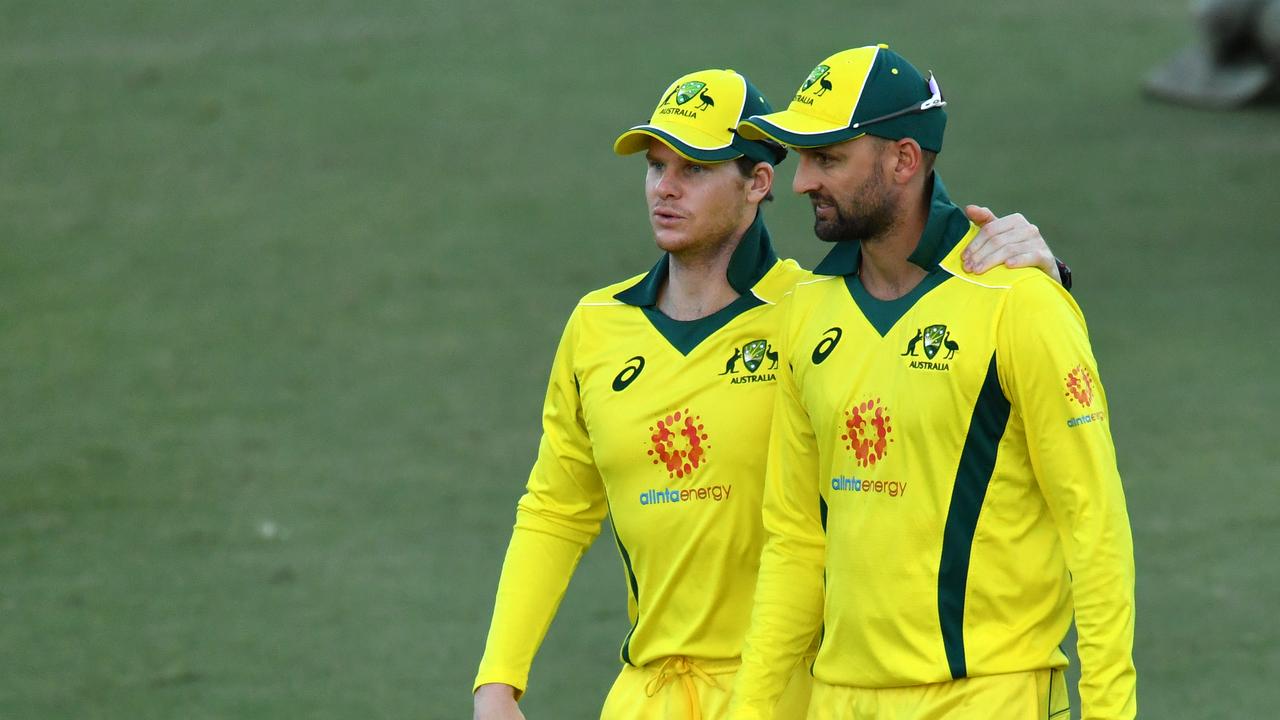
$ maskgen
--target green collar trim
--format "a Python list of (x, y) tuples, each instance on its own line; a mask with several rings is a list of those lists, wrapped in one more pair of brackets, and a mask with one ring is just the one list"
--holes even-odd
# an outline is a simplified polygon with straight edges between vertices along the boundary
[(726, 278), (739, 297), (727, 306), (709, 316), (690, 321), (679, 321), (669, 318), (656, 309), (658, 293), (669, 274), (669, 254), (664, 254), (648, 273), (634, 285), (614, 295), (615, 299), (632, 306), (640, 307), (656, 329), (682, 354), (687, 355), (701, 342), (741, 313), (765, 303), (752, 293), (752, 289), (778, 262), (762, 213), (757, 212), (756, 218), (746, 232), (731, 257), (726, 272)]
[(766, 303), (749, 292), (741, 295), (727, 306), (709, 316), (689, 321), (674, 320), (653, 307), (644, 305), (641, 309), (654, 327), (673, 347), (686, 356), (704, 340), (726, 325), (740, 314)]
[(943, 270), (935, 270), (929, 274), (904, 296), (893, 300), (880, 300), (871, 295), (862, 284), (856, 273), (843, 278), (851, 296), (870, 324), (874, 327), (881, 337), (886, 336), (900, 318), (904, 315), (928, 292), (952, 277), (949, 273)]
[[(931, 184), (929, 212), (925, 228), (915, 249), (907, 260), (931, 273), (969, 231), (969, 221), (963, 210), (952, 202), (940, 177), (935, 172), (930, 179)], [(829, 253), (812, 272), (819, 275), (840, 276), (856, 275), (860, 264), (861, 255), (859, 242), (837, 242)]]
[[(726, 278), (733, 289), (741, 295), (749, 294), (752, 288), (759, 282), (778, 260), (771, 243), (770, 235), (764, 223), (762, 213), (758, 211), (752, 224), (745, 233), (730, 259), (726, 272)], [(633, 306), (652, 307), (656, 305), (658, 293), (669, 273), (669, 254), (664, 254), (648, 273), (636, 284), (614, 295), (616, 299)]]

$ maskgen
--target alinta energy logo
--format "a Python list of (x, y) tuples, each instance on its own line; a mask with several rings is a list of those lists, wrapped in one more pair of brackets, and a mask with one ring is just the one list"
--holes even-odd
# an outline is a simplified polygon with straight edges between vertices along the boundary
[[(686, 478), (707, 462), (706, 457), (708, 435), (698, 416), (691, 415), (689, 409), (667, 415), (660, 419), (651, 427), (649, 455), (654, 457), (653, 464), (665, 465), (669, 478)], [(642, 491), (639, 496), (639, 505), (648, 506), (684, 503), (709, 500), (717, 503), (730, 497), (732, 484), (718, 484), (713, 486), (674, 488), (653, 488)]]
[[(917, 348), (923, 343), (924, 360), (911, 360), (909, 364), (910, 369), (936, 371), (949, 371), (950, 367), (946, 360), (952, 360), (960, 348), (959, 344), (951, 338), (951, 334), (946, 325), (942, 324), (933, 324), (917, 330), (915, 336), (910, 340), (901, 356), (918, 358)], [(933, 362), (944, 346), (947, 352), (938, 362)]]
[(859, 466), (866, 468), (871, 467), (884, 458), (887, 453), (889, 445), (893, 443), (891, 419), (888, 409), (880, 398), (871, 398), (858, 403), (846, 412), (845, 433), (841, 435), (841, 439), (847, 442), (846, 448), (854, 452), (855, 460)]
[(830, 78), (830, 66), (821, 64), (815, 67), (803, 84), (800, 90), (795, 96), (795, 100), (804, 104), (811, 105), (815, 102), (811, 97), (807, 97), (805, 93), (815, 87), (812, 94), (816, 97), (820, 97), (833, 88)]
[(687, 408), (682, 411), (677, 411), (657, 420), (650, 428), (650, 446), (646, 454), (652, 457), (654, 465), (664, 465), (670, 478), (685, 478), (707, 462), (706, 452), (711, 448), (706, 443), (708, 436), (699, 416), (693, 416)]
[[(1095, 381), (1089, 369), (1083, 365), (1076, 365), (1065, 375), (1064, 382), (1066, 391), (1064, 395), (1082, 408), (1088, 409), (1092, 408), (1095, 398)], [(1098, 411), (1074, 417), (1067, 420), (1068, 427), (1075, 427), (1103, 420), (1104, 412)]]
[[(665, 115), (672, 114), (695, 119), (698, 115), (697, 111), (704, 111), (715, 105), (713, 97), (708, 94), (706, 83), (699, 81), (688, 81), (673, 88), (663, 100), (661, 114)], [(696, 97), (699, 101), (694, 110), (682, 107)], [(677, 102), (675, 106), (669, 106), (673, 99)]]
[[(767, 371), (776, 369), (778, 362), (778, 354), (765, 339), (755, 339), (738, 348), (734, 348), (733, 353), (726, 362), (724, 371), (718, 375), (731, 375), (730, 384), (741, 384), (772, 381), (776, 379), (776, 374)], [(740, 360), (748, 374), (739, 374), (737, 367)], [(767, 358), (770, 362), (765, 371), (757, 374), (763, 363)]]

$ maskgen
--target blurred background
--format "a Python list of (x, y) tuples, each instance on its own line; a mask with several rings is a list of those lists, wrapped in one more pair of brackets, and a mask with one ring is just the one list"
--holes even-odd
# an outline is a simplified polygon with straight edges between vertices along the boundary
[[(1139, 576), (1137, 656), (1143, 717), (1263, 719), (1280, 707), (1280, 561), (1280, 399), (1275, 242), (1280, 238), (1280, 111), (1213, 113), (1150, 103), (1140, 96), (1141, 76), (1194, 36), (1183, 0), (863, 3), (636, 2), (277, 2), (0, 0), (0, 718), (467, 718), (502, 554), (537, 442), (546, 373), (565, 318), (581, 293), (648, 269), (657, 256), (644, 214), (641, 159), (611, 154), (616, 133), (646, 119), (665, 84), (691, 69), (728, 66), (745, 73), (780, 107), (819, 59), (839, 49), (883, 41), (938, 77), (949, 102), (949, 136), (938, 166), (955, 200), (1025, 213), (1072, 266), (1108, 394), (1135, 536)], [(597, 717), (627, 626), (623, 572), (607, 530), (580, 568), (535, 666), (524, 708), (530, 719)], [(812, 236), (808, 202), (789, 193), (790, 162), (767, 213), (780, 253), (812, 266), (824, 249)]]

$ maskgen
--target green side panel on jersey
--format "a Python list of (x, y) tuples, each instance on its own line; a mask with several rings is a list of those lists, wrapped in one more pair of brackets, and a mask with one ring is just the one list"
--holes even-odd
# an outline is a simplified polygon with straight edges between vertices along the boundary
[(996, 462), (998, 446), (1003, 435), (1010, 415), (1011, 405), (1000, 387), (994, 353), (987, 374), (975, 404), (957, 470), (944, 530), (938, 581), (938, 611), (943, 642), (951, 674), (954, 679), (966, 678), (967, 670), (963, 632), (965, 601), (972, 545), (979, 516)]
[(639, 623), (639, 605), (638, 582), (632, 567), (630, 556), (619, 536), (616, 525), (613, 521), (610, 511), (610, 524), (614, 535), (615, 541), (626, 570), (633, 598), (637, 606), (637, 615), (630, 630), (625, 637), (621, 650), (621, 658), (626, 664), (634, 665), (630, 657), (630, 641)]
[(875, 298), (865, 288), (856, 274), (845, 276), (844, 280), (850, 294), (866, 318), (882, 337), (888, 333), (900, 318), (930, 291), (953, 276), (942, 270), (936, 269), (919, 282), (915, 288), (902, 297), (888, 301)]

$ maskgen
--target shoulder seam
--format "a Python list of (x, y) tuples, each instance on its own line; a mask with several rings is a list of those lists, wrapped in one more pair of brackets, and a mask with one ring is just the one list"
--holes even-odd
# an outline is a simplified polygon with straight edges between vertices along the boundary
[(940, 268), (957, 279), (982, 287), (990, 289), (1010, 289), (1013, 285), (992, 285), (979, 282), (975, 280), (956, 273), (944, 265), (939, 265)]
[(822, 282), (833, 280), (839, 276), (822, 276), (809, 281), (799, 282), (795, 284), (795, 287)]

